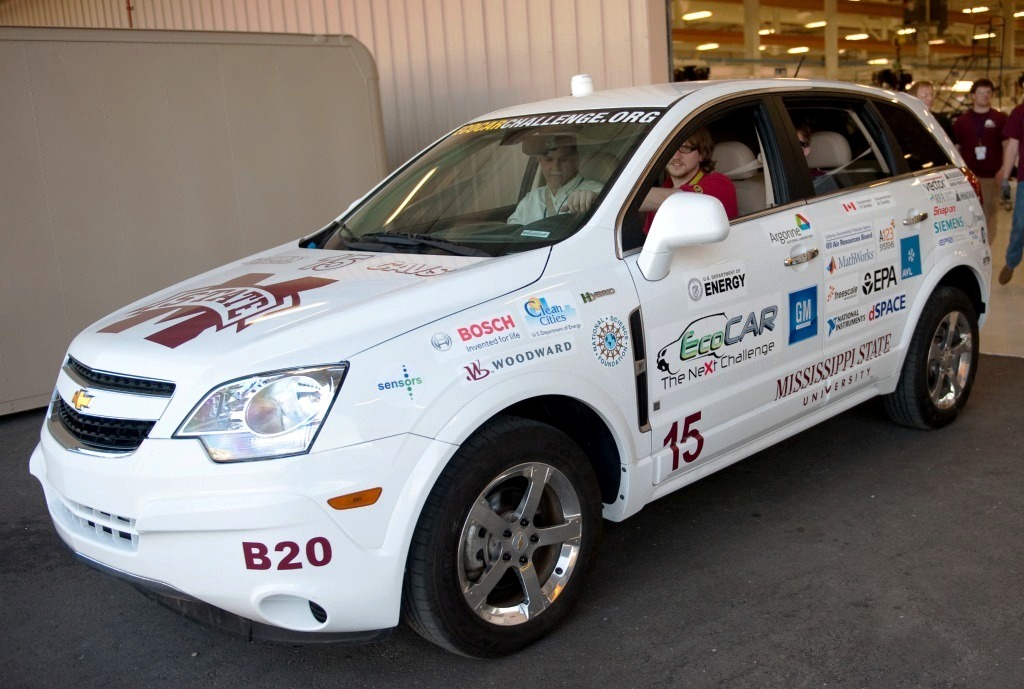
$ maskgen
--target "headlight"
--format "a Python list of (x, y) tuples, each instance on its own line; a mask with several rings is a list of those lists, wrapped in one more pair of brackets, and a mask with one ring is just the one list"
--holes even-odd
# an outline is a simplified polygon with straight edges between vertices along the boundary
[(211, 391), (193, 411), (174, 436), (200, 438), (213, 461), (224, 462), (273, 458), (303, 453), (308, 451), (341, 386), (347, 367), (345, 364), (271, 372), (229, 382)]

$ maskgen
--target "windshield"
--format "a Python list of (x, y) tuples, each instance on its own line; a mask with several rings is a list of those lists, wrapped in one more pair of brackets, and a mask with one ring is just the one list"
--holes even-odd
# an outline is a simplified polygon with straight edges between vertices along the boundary
[(558, 113), (478, 122), (461, 127), (420, 157), (316, 242), (319, 248), (411, 253), (499, 256), (557, 243), (576, 232), (598, 205), (623, 164), (663, 112), (659, 109)]

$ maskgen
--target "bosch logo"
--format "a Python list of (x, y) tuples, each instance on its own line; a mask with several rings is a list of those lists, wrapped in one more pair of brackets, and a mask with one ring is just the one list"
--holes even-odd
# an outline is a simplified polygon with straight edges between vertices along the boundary
[(449, 350), (452, 345), (452, 340), (450, 336), (445, 333), (440, 332), (433, 335), (431, 339), (431, 346), (438, 351), (444, 352)]
[(516, 324), (511, 314), (500, 317), (497, 317), (467, 326), (458, 328), (457, 333), (463, 342), (467, 342), (477, 338), (495, 334), (495, 333), (516, 328)]

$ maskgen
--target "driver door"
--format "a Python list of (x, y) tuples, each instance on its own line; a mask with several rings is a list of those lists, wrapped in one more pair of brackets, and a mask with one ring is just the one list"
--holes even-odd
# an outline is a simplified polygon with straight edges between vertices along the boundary
[[(624, 257), (637, 289), (643, 317), (647, 363), (648, 400), (652, 433), (655, 485), (697, 471), (713, 458), (722, 457), (823, 402), (783, 390), (789, 372), (816, 364), (822, 353), (821, 302), (823, 275), (818, 231), (799, 203), (773, 209), (780, 194), (778, 179), (773, 186), (770, 169), (781, 169), (773, 156), (799, 149), (787, 141), (783, 147), (765, 137), (766, 127), (754, 133), (751, 122), (769, 122), (763, 104), (750, 104), (699, 118), (712, 132), (717, 158), (727, 141), (738, 141), (748, 148), (755, 147), (765, 165), (758, 172), (765, 196), (763, 203), (740, 207), (740, 216), (731, 222), (728, 238), (718, 243), (682, 247), (673, 253), (668, 276), (658, 281), (647, 280), (638, 267), (639, 252)], [(692, 128), (688, 125), (667, 144), (659, 163), (684, 141)], [(676, 218), (677, 231), (685, 233), (686, 215)], [(718, 167), (739, 182), (743, 174)]]

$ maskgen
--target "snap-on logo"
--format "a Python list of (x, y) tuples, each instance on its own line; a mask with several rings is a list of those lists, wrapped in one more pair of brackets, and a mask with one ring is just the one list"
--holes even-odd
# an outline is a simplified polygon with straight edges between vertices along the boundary
[(299, 294), (335, 282), (331, 279), (307, 277), (271, 284), (257, 284), (271, 277), (271, 273), (251, 273), (228, 280), (220, 284), (188, 290), (130, 312), (127, 317), (100, 330), (101, 333), (118, 333), (159, 317), (158, 323), (174, 322), (144, 339), (174, 349), (212, 328), (218, 331), (234, 326), (237, 332), (241, 332), (259, 317), (297, 307), (300, 303)]

